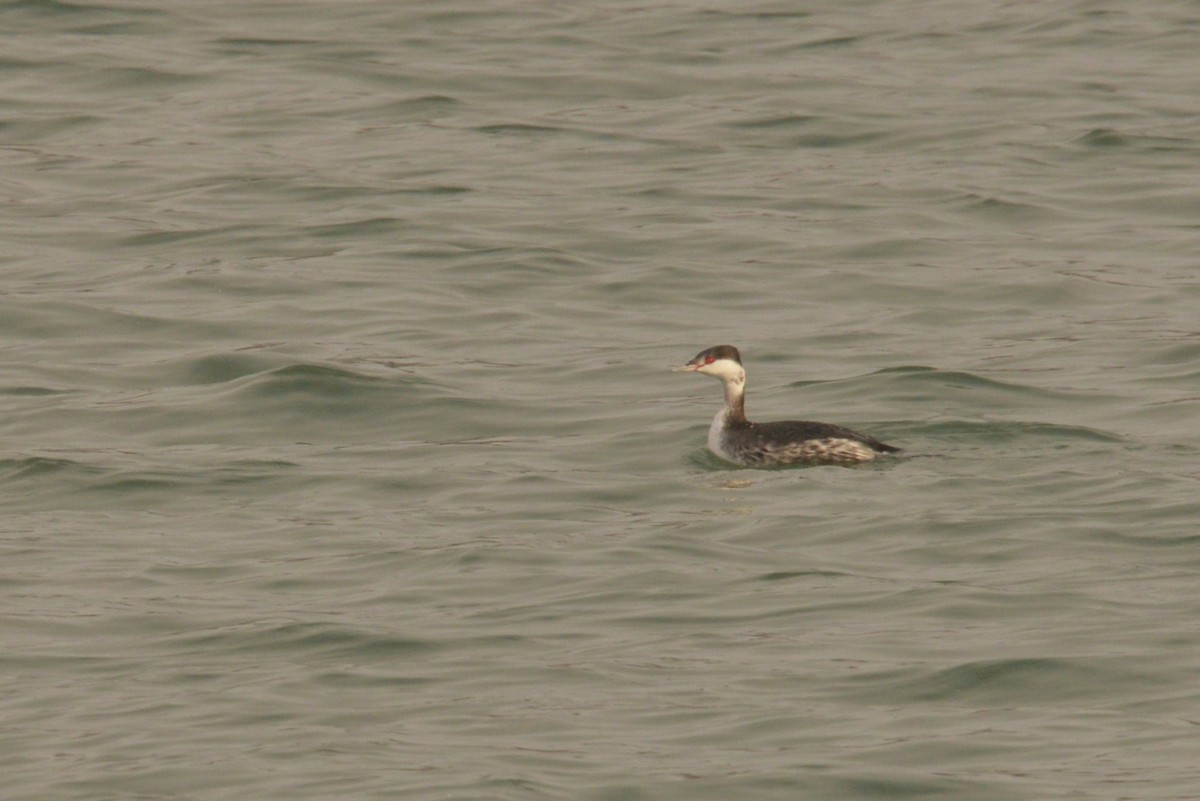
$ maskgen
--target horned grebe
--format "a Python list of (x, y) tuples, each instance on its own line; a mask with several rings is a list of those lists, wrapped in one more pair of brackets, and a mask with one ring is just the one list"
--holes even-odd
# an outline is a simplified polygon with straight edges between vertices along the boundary
[(771, 467), (792, 464), (832, 464), (847, 465), (871, 461), (884, 454), (896, 452), (901, 449), (883, 443), (872, 437), (832, 424), (803, 421), (787, 421), (754, 423), (747, 420), (744, 411), (745, 372), (737, 348), (721, 344), (703, 351), (688, 363), (674, 370), (700, 373), (722, 379), (724, 386), (725, 406), (714, 418), (708, 434), (708, 447), (716, 455), (732, 463), (750, 467)]

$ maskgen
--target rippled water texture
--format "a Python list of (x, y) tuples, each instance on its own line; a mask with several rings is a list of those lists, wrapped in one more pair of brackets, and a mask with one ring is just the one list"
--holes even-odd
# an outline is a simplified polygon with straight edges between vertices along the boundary
[[(0, 555), (0, 761), (5, 799), (896, 799), (1193, 799), (1200, 789), (1200, 632), (1200, 283), (1198, 268), (1200, 11), (1194, 3), (752, 3), (29, 2), (0, 5)], [(902, 457), (858, 469), (731, 470), (703, 448), (721, 390), (711, 379), (668, 372), (705, 346), (738, 345), (748, 366), (750, 419), (806, 418), (850, 425), (904, 448)]]

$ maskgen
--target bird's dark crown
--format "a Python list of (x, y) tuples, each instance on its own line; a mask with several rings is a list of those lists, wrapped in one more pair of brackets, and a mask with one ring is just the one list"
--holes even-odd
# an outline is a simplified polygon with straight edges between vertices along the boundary
[(740, 353), (736, 347), (729, 345), (719, 345), (707, 349), (698, 354), (693, 360), (693, 363), (700, 362), (705, 362), (710, 360), (729, 359), (741, 365)]

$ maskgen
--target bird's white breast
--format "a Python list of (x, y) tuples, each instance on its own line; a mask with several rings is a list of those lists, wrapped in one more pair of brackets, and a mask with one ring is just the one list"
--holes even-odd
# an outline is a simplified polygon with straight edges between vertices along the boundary
[(722, 408), (715, 416), (710, 427), (707, 440), (708, 448), (715, 454), (728, 461), (734, 462), (738, 461), (724, 446), (725, 428), (728, 415), (728, 409)]

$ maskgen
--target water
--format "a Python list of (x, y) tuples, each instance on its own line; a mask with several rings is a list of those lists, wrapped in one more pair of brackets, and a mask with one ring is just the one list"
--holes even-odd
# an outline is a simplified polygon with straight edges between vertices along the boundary
[[(1198, 689), (1200, 283), (1196, 271), (1200, 13), (1193, 4), (774, 3), (118, 3), (8, 2), (0, 31), (0, 156), (3, 160), (0, 406), (3, 799), (559, 799), (1194, 798), (1200, 791)], [(729, 470), (703, 449), (719, 385), (667, 369), (722, 341), (744, 350), (752, 420), (803, 417), (851, 425), (905, 448), (905, 458), (860, 469)]]

